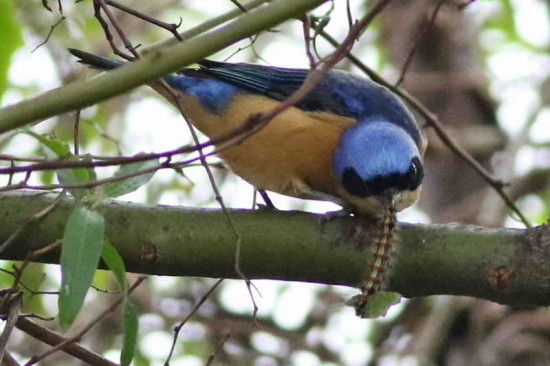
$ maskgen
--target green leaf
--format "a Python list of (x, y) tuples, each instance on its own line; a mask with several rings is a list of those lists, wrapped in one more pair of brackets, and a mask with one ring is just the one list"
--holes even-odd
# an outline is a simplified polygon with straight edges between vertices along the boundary
[[(121, 365), (130, 365), (135, 353), (138, 334), (138, 326), (139, 324), (137, 311), (132, 303), (125, 297), (123, 304), (123, 313), (122, 326), (124, 334), (123, 343), (120, 359)], [(125, 267), (122, 258), (114, 247), (107, 239), (103, 248), (102, 257), (103, 260), (114, 274), (118, 282), (122, 292), (126, 295), (128, 288), (128, 280), (127, 282)]]
[(23, 39), (21, 33), (21, 27), (17, 19), (13, 0), (0, 0), (0, 43), (2, 50), (0, 53), (0, 101), (8, 86), (8, 73), (12, 57), (14, 53), (23, 43)]
[(34, 132), (28, 128), (22, 128), (21, 131), (33, 137), (41, 143), (44, 154), (48, 159), (61, 158), (67, 157), (72, 154), (68, 144), (60, 140), (56, 139), (52, 137), (47, 137), (43, 135), (38, 134)]
[(401, 301), (401, 296), (399, 293), (391, 292), (378, 292), (371, 298), (365, 310), (363, 317), (366, 318), (376, 318), (381, 316), (385, 316), (389, 308), (394, 305)]
[[(391, 292), (377, 292), (370, 298), (364, 310), (361, 310), (360, 306), (363, 305), (363, 300), (364, 300), (362, 295), (357, 295), (351, 298), (346, 301), (346, 305), (350, 306), (356, 309), (356, 314), (362, 318), (374, 318), (386, 315), (389, 308), (393, 305), (399, 303), (401, 299), (401, 295), (399, 293)], [(362, 311), (362, 314), (359, 313)]]
[(121, 353), (120, 358), (120, 364), (123, 366), (130, 365), (135, 353), (136, 349), (138, 334), (139, 323), (138, 318), (138, 314), (136, 309), (133, 304), (128, 301), (125, 302), (124, 314), (122, 322), (122, 326), (124, 334), (123, 340), (123, 344)]
[[(109, 183), (104, 186), (104, 194), (109, 197), (118, 197), (136, 190), (147, 183), (152, 178), (156, 171), (153, 171), (148, 173), (142, 174), (115, 182)], [(145, 161), (122, 165), (114, 176), (117, 177), (138, 172), (144, 170), (158, 166), (159, 162), (158, 159), (154, 159)]]
[[(59, 182), (64, 185), (68, 185), (91, 182), (96, 180), (96, 176), (95, 171), (91, 168), (73, 168), (71, 169), (59, 169), (56, 171)], [(90, 193), (91, 189), (87, 188), (71, 188), (67, 190), (78, 200), (81, 200), (85, 196)], [(72, 156), (67, 159), (70, 161), (91, 161), (91, 158), (87, 156), (82, 158), (79, 158), (75, 156)]]
[(105, 263), (115, 276), (122, 292), (126, 293), (128, 286), (128, 282), (126, 276), (126, 272), (123, 260), (114, 246), (106, 239), (101, 257)]
[[(38, 140), (40, 143), (45, 156), (49, 159), (61, 158), (65, 158), (69, 161), (92, 161), (91, 157), (87, 156), (80, 158), (73, 155), (72, 154), (68, 144), (60, 140), (42, 135), (36, 133), (25, 127), (22, 131)], [(74, 168), (70, 169), (60, 169), (56, 170), (58, 180), (62, 185), (67, 185), (91, 182), (97, 179), (95, 172), (93, 168)], [(90, 189), (86, 188), (73, 188), (68, 190), (77, 200), (81, 200), (85, 196), (90, 193)]]
[(71, 325), (81, 309), (87, 292), (92, 282), (94, 274), (99, 262), (105, 240), (104, 235), (105, 228), (104, 217), (99, 213), (84, 206), (76, 206), (69, 217), (65, 226), (60, 260), (62, 277), (61, 291), (58, 300), (60, 325), (65, 329)]

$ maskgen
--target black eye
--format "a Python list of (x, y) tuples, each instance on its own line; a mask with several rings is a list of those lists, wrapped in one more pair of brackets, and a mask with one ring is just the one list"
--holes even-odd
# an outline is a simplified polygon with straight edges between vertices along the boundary
[(411, 160), (409, 170), (406, 175), (406, 188), (412, 191), (416, 189), (421, 183), (423, 179), (424, 175), (424, 171), (420, 158), (416, 157)]
[(361, 197), (365, 197), (369, 196), (369, 192), (366, 187), (365, 183), (358, 174), (353, 168), (346, 168), (342, 176), (342, 184), (345, 189), (351, 194), (355, 196)]

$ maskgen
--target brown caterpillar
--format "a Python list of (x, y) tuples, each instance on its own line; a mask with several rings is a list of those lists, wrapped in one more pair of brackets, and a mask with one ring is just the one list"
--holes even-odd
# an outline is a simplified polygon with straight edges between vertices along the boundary
[(386, 209), (384, 216), (382, 227), (382, 231), (380, 236), (376, 243), (376, 249), (374, 253), (374, 261), (371, 268), (371, 272), (364, 283), (361, 287), (361, 294), (354, 299), (356, 314), (361, 317), (364, 317), (367, 305), (371, 299), (379, 290), (383, 283), (385, 272), (387, 268), (391, 252), (393, 242), (393, 238), (396, 224), (396, 211), (393, 205), (389, 205)]

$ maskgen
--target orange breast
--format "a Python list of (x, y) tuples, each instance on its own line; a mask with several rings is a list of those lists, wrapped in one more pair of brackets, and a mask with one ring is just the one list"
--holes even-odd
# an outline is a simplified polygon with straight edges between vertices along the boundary
[[(220, 155), (236, 174), (260, 189), (265, 189), (292, 196), (306, 198), (311, 190), (333, 196), (337, 196), (337, 185), (333, 172), (333, 153), (343, 131), (354, 123), (353, 119), (335, 116), (325, 113), (307, 113), (295, 107), (291, 107), (273, 119), (261, 130), (241, 143), (223, 150)], [(264, 97), (249, 95), (237, 96), (227, 111), (220, 115), (215, 115), (204, 109), (193, 96), (184, 98), (186, 112), (196, 127), (211, 138), (219, 137), (231, 132), (245, 123), (250, 115), (269, 111), (280, 102)]]

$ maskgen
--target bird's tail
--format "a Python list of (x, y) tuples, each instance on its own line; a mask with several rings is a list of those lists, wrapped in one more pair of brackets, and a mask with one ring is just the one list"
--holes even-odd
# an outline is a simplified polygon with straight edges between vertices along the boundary
[(79, 62), (90, 66), (97, 69), (104, 70), (109, 70), (114, 69), (124, 64), (123, 61), (114, 60), (107, 58), (95, 55), (87, 52), (71, 48), (67, 50), (73, 55), (80, 59)]

